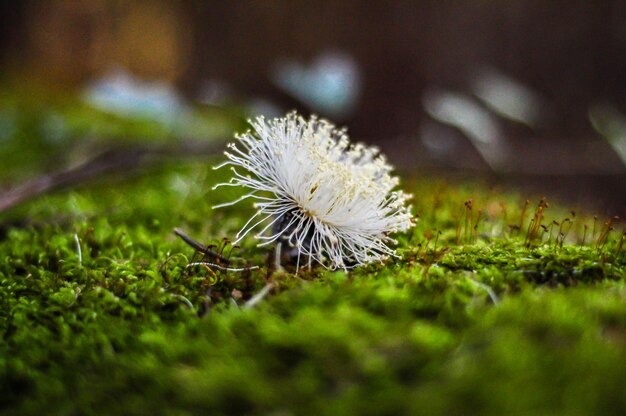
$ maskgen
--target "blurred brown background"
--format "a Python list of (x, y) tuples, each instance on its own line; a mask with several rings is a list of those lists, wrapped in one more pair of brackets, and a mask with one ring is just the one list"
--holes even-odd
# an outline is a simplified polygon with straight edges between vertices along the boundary
[(572, 206), (583, 205), (611, 214), (626, 215), (626, 2), (620, 1), (408, 1), (121, 1), (87, 0), (3, 2), (0, 6), (0, 31), (2, 76), (31, 79), (77, 90), (113, 71), (122, 71), (139, 79), (171, 83), (189, 102), (221, 106), (243, 106), (251, 112), (281, 113), (292, 108), (319, 114), (347, 126), (354, 139), (378, 144), (403, 169), (466, 177), (480, 176), (497, 183), (523, 187), (525, 191), (557, 196)]

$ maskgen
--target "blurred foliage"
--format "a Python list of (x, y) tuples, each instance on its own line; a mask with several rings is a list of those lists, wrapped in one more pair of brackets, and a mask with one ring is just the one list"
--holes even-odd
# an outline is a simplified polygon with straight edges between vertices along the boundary
[[(465, 414), (502, 414), (617, 415), (626, 412), (626, 255), (621, 227), (555, 206), (541, 210), (540, 231), (530, 222), (540, 208), (505, 190), (494, 190), (475, 183), (453, 184), (426, 177), (404, 180), (404, 187), (414, 195), (414, 210), (420, 217), (417, 228), (399, 237), (399, 258), (345, 272), (330, 272), (320, 269), (267, 274), (267, 250), (255, 247), (250, 238), (231, 251), (234, 266), (259, 265), (261, 269), (235, 272), (186, 267), (200, 256), (171, 233), (178, 226), (202, 241), (223, 245), (223, 238), (232, 238), (253, 212), (246, 203), (213, 211), (210, 206), (234, 199), (241, 193), (232, 187), (211, 191), (211, 186), (226, 179), (227, 170), (211, 170), (217, 159), (204, 161), (167, 163), (143, 176), (103, 178), (91, 187), (44, 196), (1, 215), (0, 260), (0, 410), (8, 414)], [(110, 133), (111, 137), (139, 139), (172, 137), (157, 124), (111, 117), (74, 102), (48, 107), (36, 98), (27, 106), (4, 96), (3, 117), (16, 125), (7, 139), (14, 153), (3, 153), (3, 180), (45, 170), (50, 156), (78, 147), (87, 132)], [(270, 280), (277, 286), (256, 308), (246, 308), (246, 302)], [(46, 136), (43, 122), (53, 111), (67, 126)], [(218, 132), (227, 122), (211, 120)]]
[[(0, 159), (3, 163), (3, 168), (0, 172), (0, 182), (16, 182), (21, 179), (33, 177), (40, 173), (85, 159), (106, 148), (130, 144), (175, 142), (184, 139), (224, 141), (233, 136), (233, 128), (242, 129), (246, 124), (240, 110), (206, 106), (189, 107), (171, 114), (167, 118), (148, 112), (127, 115), (113, 109), (92, 107), (87, 99), (63, 91), (51, 90), (49, 86), (33, 85), (21, 85), (17, 91), (16, 83), (2, 83), (0, 90)], [(125, 99), (113, 97), (119, 101)]]

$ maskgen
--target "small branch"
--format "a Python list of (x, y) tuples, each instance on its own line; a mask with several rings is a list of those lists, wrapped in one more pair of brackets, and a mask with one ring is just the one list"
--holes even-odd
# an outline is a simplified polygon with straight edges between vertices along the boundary
[(260, 291), (247, 301), (244, 305), (244, 309), (250, 309), (254, 307), (264, 299), (274, 287), (275, 286), (273, 282), (269, 282), (271, 283), (266, 284)]
[(82, 267), (82, 251), (79, 238), (77, 233), (74, 234), (74, 239), (76, 247), (77, 253), (78, 262)]
[(494, 304), (494, 305), (498, 305), (500, 303), (500, 299), (499, 298), (490, 286), (476, 280), (470, 277), (469, 279), (472, 283), (486, 291), (489, 297)]
[(206, 246), (193, 239), (180, 229), (176, 227), (173, 231), (175, 235), (181, 238), (183, 241), (196, 250), (211, 258), (217, 259), (222, 263), (228, 265), (231, 261), (220, 254), (215, 252), (211, 250)]
[(259, 269), (259, 266), (254, 266), (239, 268), (234, 268), (226, 267), (213, 263), (201, 261), (202, 262), (194, 262), (187, 264), (186, 268), (188, 268), (202, 265), (203, 266), (211, 267), (224, 271), (241, 272)]
[(106, 150), (77, 166), (42, 175), (19, 185), (5, 192), (0, 194), (0, 213), (20, 204), (43, 194), (76, 186), (93, 179), (117, 172), (127, 172), (132, 171), (151, 162), (173, 156), (196, 156), (216, 153), (218, 146), (222, 147), (217, 143), (206, 143), (188, 140), (174, 144), (150, 146), (144, 145), (129, 146)]

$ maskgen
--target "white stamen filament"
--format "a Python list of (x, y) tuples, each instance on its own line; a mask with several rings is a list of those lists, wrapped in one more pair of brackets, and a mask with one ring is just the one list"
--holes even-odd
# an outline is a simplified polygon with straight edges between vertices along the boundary
[[(230, 166), (234, 176), (228, 182), (214, 186), (242, 186), (252, 191), (232, 202), (217, 205), (216, 208), (229, 206), (250, 198), (258, 200), (253, 204), (257, 210), (237, 235), (237, 242), (258, 226), (267, 222), (255, 237), (263, 241), (258, 245), (270, 244), (281, 238), (297, 250), (297, 263), (299, 268), (300, 256), (308, 256), (309, 264), (313, 260), (331, 269), (346, 268), (381, 260), (396, 253), (388, 244), (396, 242), (387, 235), (394, 232), (403, 231), (414, 225), (406, 201), (409, 196), (401, 191), (392, 191), (399, 184), (399, 179), (390, 175), (392, 168), (378, 152), (377, 148), (359, 144), (351, 145), (344, 131), (336, 129), (330, 122), (312, 117), (308, 120), (291, 112), (286, 117), (269, 120), (260, 117), (251, 123), (253, 130), (237, 136), (237, 144), (229, 144), (226, 156), (230, 159), (217, 167)], [(240, 173), (236, 168), (243, 168), (247, 174)]]

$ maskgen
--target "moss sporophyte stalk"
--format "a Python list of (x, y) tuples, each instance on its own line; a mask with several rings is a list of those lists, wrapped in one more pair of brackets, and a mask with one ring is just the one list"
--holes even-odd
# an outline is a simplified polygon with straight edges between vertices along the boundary
[(285, 244), (298, 267), (305, 261), (310, 265), (314, 261), (330, 269), (344, 269), (386, 259), (397, 254), (390, 245), (396, 243), (391, 234), (404, 231), (415, 225), (406, 202), (410, 195), (395, 189), (399, 183), (398, 178), (390, 174), (393, 168), (377, 148), (358, 144), (351, 144), (344, 130), (339, 130), (331, 123), (313, 116), (307, 120), (293, 112), (282, 118), (267, 120), (262, 117), (250, 122), (253, 130), (236, 136), (237, 143), (228, 144), (227, 161), (215, 168), (230, 166), (234, 175), (229, 181), (215, 186), (239, 186), (250, 189), (249, 193), (234, 201), (216, 206), (225, 207), (247, 199), (253, 199), (256, 212), (237, 234), (237, 242), (258, 227), (255, 237), (261, 241), (259, 245)]

